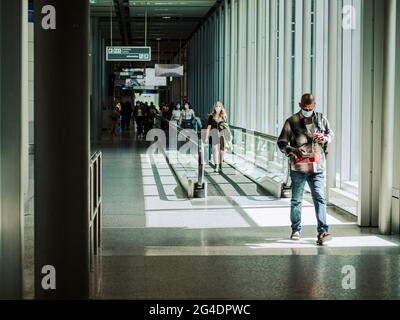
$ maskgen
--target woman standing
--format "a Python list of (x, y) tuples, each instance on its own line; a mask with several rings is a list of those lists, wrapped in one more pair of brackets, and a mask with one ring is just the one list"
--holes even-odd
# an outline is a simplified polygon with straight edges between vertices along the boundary
[(181, 108), (179, 103), (178, 103), (172, 113), (171, 120), (172, 121), (176, 123), (176, 125), (179, 121), (181, 117), (181, 112), (183, 112), (179, 109)]
[(213, 141), (212, 146), (213, 159), (215, 165), (214, 172), (222, 173), (222, 164), (224, 160), (224, 155), (225, 149), (229, 148), (231, 141), (231, 137), (227, 121), (227, 117), (224, 106), (221, 102), (217, 101), (214, 105), (214, 110), (209, 116), (207, 126), (207, 137), (209, 137), (211, 129), (215, 129), (218, 130), (218, 135), (219, 141)]
[(193, 129), (193, 119), (195, 119), (195, 114), (193, 110), (191, 108), (189, 104), (190, 103), (185, 103), (184, 108), (184, 109), (181, 114), (179, 122), (183, 129)]

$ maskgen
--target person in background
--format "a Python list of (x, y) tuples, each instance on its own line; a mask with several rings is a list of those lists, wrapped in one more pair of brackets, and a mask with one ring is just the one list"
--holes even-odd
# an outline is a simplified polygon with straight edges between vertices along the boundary
[(176, 108), (172, 111), (171, 120), (171, 121), (175, 122), (177, 125), (180, 120), (181, 116), (181, 107), (179, 103), (174, 107)]
[(169, 105), (167, 104), (165, 105), (163, 105), (161, 109), (161, 113), (162, 117), (166, 120), (169, 120), (168, 116), (169, 110)]
[(213, 112), (209, 116), (207, 124), (207, 135), (206, 133), (207, 140), (210, 135), (210, 130), (214, 129), (218, 130), (218, 134), (219, 142), (212, 141), (212, 148), (213, 160), (215, 165), (214, 172), (222, 173), (222, 165), (224, 161), (224, 157), (225, 149), (229, 141), (226, 140), (226, 135), (222, 132), (226, 130), (229, 135), (229, 129), (227, 121), (227, 115), (224, 107), (221, 101), (217, 101), (214, 105)]
[(112, 125), (111, 132), (111, 136), (115, 136), (116, 134), (116, 130), (118, 123), (120, 119), (120, 115), (119, 110), (117, 107), (113, 107), (112, 109), (111, 116)]
[(128, 131), (130, 130), (130, 123), (132, 118), (133, 110), (133, 109), (130, 102), (127, 100), (122, 103), (121, 113), (122, 123), (122, 130), (124, 133), (125, 129)]
[(199, 133), (203, 127), (202, 121), (200, 117), (195, 117), (193, 120), (193, 127), (195, 131)]
[(193, 129), (193, 121), (195, 118), (195, 113), (188, 102), (186, 102), (184, 106), (184, 110), (181, 113), (179, 124), (183, 129)]
[(152, 129), (153, 129), (155, 122), (155, 118), (158, 113), (158, 111), (154, 105), (151, 105), (146, 108), (147, 110), (147, 117), (145, 127), (145, 135)]
[(161, 126), (162, 130), (168, 130), (169, 123), (168, 123), (170, 119), (169, 116), (169, 111), (170, 107), (167, 103), (166, 105), (163, 105), (161, 109), (161, 113), (162, 117), (161, 122)]
[(277, 142), (279, 149), (291, 159), (290, 174), (292, 182), (291, 216), (291, 225), (292, 231), (290, 239), (295, 240), (300, 240), (301, 228), (301, 214), (303, 195), (306, 181), (310, 188), (314, 204), (317, 221), (317, 244), (321, 245), (333, 238), (328, 232), (328, 227), (326, 219), (325, 178), (325, 166), (328, 144), (333, 141), (334, 134), (327, 119), (320, 113), (315, 111), (316, 105), (315, 99), (311, 94), (307, 93), (303, 95), (299, 104), (301, 110), (286, 120)]
[(145, 113), (144, 104), (140, 103), (138, 103), (137, 107), (136, 116), (137, 134), (138, 136), (142, 136), (143, 135), (144, 125)]
[(171, 120), (172, 114), (175, 109), (175, 103), (171, 102), (169, 106), (168, 105), (168, 109), (167, 116), (170, 121)]
[[(137, 124), (137, 117), (138, 109), (140, 105), (140, 102), (138, 101), (137, 100), (133, 108), (133, 112), (132, 119), (134, 124)], [(136, 130), (137, 132), (137, 127)]]

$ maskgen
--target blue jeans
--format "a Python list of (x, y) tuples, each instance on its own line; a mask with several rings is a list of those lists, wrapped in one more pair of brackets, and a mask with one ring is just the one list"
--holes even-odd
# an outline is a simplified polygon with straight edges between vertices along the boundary
[(306, 180), (310, 188), (315, 208), (315, 211), (318, 224), (318, 232), (328, 232), (329, 227), (326, 223), (326, 202), (324, 188), (325, 174), (322, 172), (309, 174), (293, 171), (291, 171), (292, 186), (291, 215), (292, 231), (301, 231), (301, 214), (303, 195)]

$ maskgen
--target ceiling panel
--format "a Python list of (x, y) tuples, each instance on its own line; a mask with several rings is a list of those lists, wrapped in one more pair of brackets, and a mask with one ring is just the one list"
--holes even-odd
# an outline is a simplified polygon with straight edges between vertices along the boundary
[[(127, 21), (131, 39), (130, 40), (131, 45), (139, 43), (144, 43), (145, 31), (145, 15), (147, 11), (147, 37), (148, 43), (157, 43), (156, 39), (159, 39), (162, 47), (168, 51), (177, 51), (181, 42), (187, 40), (195, 29), (203, 20), (211, 9), (219, 4), (220, 0), (149, 0), (145, 1), (123, 0), (125, 9), (125, 20)], [(104, 36), (109, 38), (110, 32), (110, 15), (112, 12), (113, 18), (113, 37), (116, 42), (122, 39), (120, 27), (120, 15), (117, 4), (118, 0), (97, 0), (95, 4), (91, 4), (91, 16), (100, 18), (100, 27)]]

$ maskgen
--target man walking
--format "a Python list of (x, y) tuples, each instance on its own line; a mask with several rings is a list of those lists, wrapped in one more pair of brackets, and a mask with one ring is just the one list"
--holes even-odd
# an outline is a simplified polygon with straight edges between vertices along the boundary
[(326, 221), (326, 202), (324, 189), (325, 187), (325, 167), (328, 144), (333, 140), (334, 133), (331, 129), (328, 121), (322, 114), (315, 111), (316, 103), (314, 97), (310, 94), (304, 94), (299, 105), (301, 110), (286, 120), (283, 128), (278, 140), (278, 148), (290, 158), (290, 174), (292, 182), (291, 217), (292, 229), (291, 240), (300, 240), (301, 228), (301, 214), (303, 195), (306, 181), (311, 189), (318, 225), (317, 245), (321, 245), (333, 238), (328, 232), (329, 228)]

